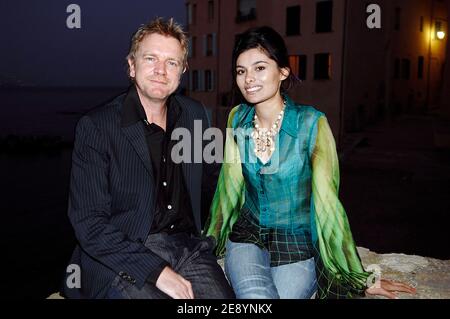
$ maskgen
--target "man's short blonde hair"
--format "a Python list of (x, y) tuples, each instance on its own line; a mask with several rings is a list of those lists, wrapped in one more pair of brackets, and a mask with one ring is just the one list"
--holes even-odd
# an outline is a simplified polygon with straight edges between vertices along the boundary
[[(138, 30), (132, 35), (131, 42), (129, 52), (126, 58), (128, 62), (128, 60), (134, 61), (136, 52), (138, 51), (140, 44), (146, 36), (154, 33), (170, 37), (177, 39), (180, 43), (184, 54), (183, 59), (183, 69), (187, 66), (187, 62), (189, 46), (189, 41), (187, 36), (180, 24), (176, 23), (173, 18), (166, 20), (163, 18), (159, 17), (146, 24), (140, 26)], [(128, 65), (128, 76), (130, 76), (130, 70)]]

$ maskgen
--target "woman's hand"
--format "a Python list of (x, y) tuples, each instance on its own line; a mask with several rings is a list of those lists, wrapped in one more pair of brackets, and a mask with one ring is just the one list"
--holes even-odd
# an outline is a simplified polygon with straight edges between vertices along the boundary
[(403, 283), (382, 279), (372, 286), (366, 289), (366, 294), (373, 295), (379, 295), (384, 296), (391, 299), (398, 299), (398, 292), (402, 292), (407, 293), (414, 294), (416, 293), (416, 289), (410, 286)]

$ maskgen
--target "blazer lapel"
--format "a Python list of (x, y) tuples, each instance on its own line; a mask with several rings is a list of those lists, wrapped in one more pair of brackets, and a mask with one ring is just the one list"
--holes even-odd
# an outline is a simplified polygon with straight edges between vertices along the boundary
[(147, 144), (145, 138), (144, 127), (142, 122), (138, 122), (130, 126), (122, 127), (122, 130), (125, 136), (131, 144), (141, 160), (149, 174), (153, 177), (152, 166)]
[(133, 84), (129, 89), (122, 103), (121, 114), (121, 129), (127, 139), (131, 144), (144, 165), (149, 174), (153, 177), (153, 173), (151, 161), (145, 136), (145, 128), (142, 120), (145, 118), (145, 114), (140, 113), (144, 112), (135, 86)]

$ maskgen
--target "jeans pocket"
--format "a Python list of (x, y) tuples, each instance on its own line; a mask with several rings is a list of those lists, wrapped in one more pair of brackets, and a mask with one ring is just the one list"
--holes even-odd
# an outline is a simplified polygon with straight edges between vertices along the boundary
[(126, 292), (126, 287), (127, 283), (119, 276), (117, 275), (111, 283), (110, 287), (107, 292), (107, 299), (127, 299), (128, 294)]

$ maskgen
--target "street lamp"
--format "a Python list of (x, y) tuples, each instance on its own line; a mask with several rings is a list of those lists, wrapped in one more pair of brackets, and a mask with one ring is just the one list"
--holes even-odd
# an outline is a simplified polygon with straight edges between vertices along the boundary
[(443, 40), (445, 37), (445, 32), (443, 30), (442, 26), (442, 22), (440, 21), (435, 21), (435, 28), (436, 38), (440, 40)]

